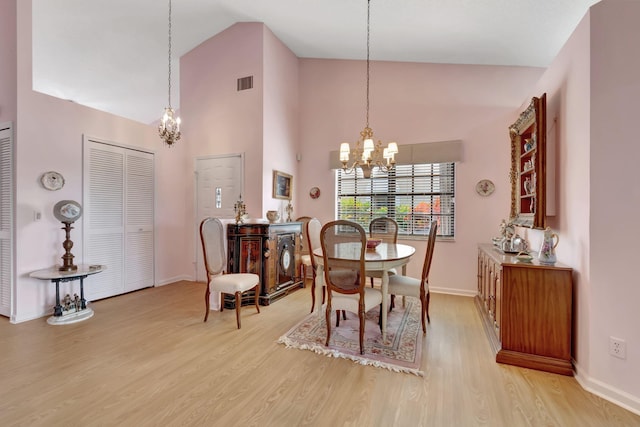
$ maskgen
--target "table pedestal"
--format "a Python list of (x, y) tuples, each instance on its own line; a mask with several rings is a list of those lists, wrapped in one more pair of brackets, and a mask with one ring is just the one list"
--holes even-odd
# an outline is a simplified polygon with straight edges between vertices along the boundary
[[(84, 279), (88, 276), (98, 273), (106, 269), (106, 266), (100, 265), (81, 265), (74, 271), (61, 271), (56, 267), (35, 271), (30, 274), (31, 277), (43, 280), (49, 280), (56, 285), (56, 296), (54, 310), (54, 314), (47, 321), (48, 324), (55, 325), (75, 323), (92, 317), (94, 313), (92, 309), (87, 307), (86, 300), (84, 296)], [(80, 293), (79, 300), (76, 295), (75, 306), (75, 311), (64, 313), (60, 298), (60, 282), (70, 282), (71, 281), (80, 280)]]

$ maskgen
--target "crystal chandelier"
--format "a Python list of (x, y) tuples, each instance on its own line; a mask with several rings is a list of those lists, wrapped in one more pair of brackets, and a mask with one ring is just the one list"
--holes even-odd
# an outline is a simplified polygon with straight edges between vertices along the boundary
[(398, 152), (398, 147), (396, 142), (390, 142), (387, 147), (383, 149), (381, 140), (374, 142), (372, 129), (369, 126), (369, 110), (370, 64), (370, 0), (367, 0), (367, 46), (366, 69), (366, 124), (364, 130), (360, 132), (360, 138), (356, 143), (353, 153), (354, 160), (350, 163), (350, 157), (351, 149), (349, 143), (343, 142), (340, 147), (340, 160), (342, 164), (342, 169), (347, 173), (353, 173), (358, 167), (362, 169), (365, 178), (370, 178), (372, 167), (376, 167), (383, 172), (387, 172), (393, 169), (395, 165), (395, 156)]
[(160, 124), (158, 130), (160, 136), (169, 148), (181, 138), (180, 127), (181, 119), (175, 116), (175, 112), (171, 105), (171, 43), (171, 28), (171, 0), (169, 0), (168, 37), (168, 107), (166, 107)]

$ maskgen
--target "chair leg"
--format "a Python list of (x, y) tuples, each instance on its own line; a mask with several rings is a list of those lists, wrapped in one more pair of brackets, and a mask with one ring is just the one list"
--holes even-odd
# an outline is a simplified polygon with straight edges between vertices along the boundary
[(374, 288), (374, 280), (372, 276), (370, 279), (371, 287)]
[(422, 295), (420, 298), (421, 310), (421, 321), (423, 332), (423, 334), (426, 334), (426, 307), (427, 303), (426, 300), (426, 296)]
[(235, 295), (235, 307), (236, 311), (237, 327), (239, 330), (241, 327), (240, 311), (241, 307), (241, 292), (236, 292)]
[(254, 303), (258, 313), (260, 313), (259, 302), (259, 293), (260, 284), (258, 283), (254, 288)]
[(360, 307), (359, 312), (359, 337), (360, 353), (364, 355), (364, 334), (365, 320), (365, 316), (364, 309)]
[[(315, 293), (316, 286), (315, 281), (315, 273), (314, 271), (312, 285), (311, 285), (312, 305), (310, 313), (313, 313), (315, 306), (315, 298), (316, 300)], [(323, 304), (324, 302), (324, 291), (323, 293)]]
[(381, 333), (382, 331), (382, 313), (383, 307), (382, 302), (379, 307), (380, 307), (379, 318), (378, 323)]
[(343, 320), (346, 320), (346, 310), (342, 310), (342, 314)]
[(395, 306), (395, 295), (391, 294), (390, 302), (389, 311), (392, 311)]
[(426, 312), (427, 320), (430, 324), (429, 310), (430, 296), (430, 292), (427, 292), (426, 299)]
[(336, 310), (336, 327), (339, 327), (340, 325), (340, 311), (342, 310)]
[(331, 314), (331, 307), (330, 300), (327, 304), (325, 316), (326, 318), (326, 324), (327, 334), (325, 346), (329, 346), (330, 337), (331, 333), (331, 318), (330, 320)]
[(204, 322), (207, 322), (209, 314), (210, 308), (210, 286), (208, 282), (205, 294), (205, 299), (206, 311), (204, 319)]

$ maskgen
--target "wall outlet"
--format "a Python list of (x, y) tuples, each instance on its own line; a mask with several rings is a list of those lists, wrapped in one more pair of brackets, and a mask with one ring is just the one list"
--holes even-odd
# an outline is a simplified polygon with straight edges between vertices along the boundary
[(610, 337), (609, 350), (609, 354), (615, 357), (622, 359), (626, 359), (626, 342), (622, 339), (617, 338), (613, 337)]

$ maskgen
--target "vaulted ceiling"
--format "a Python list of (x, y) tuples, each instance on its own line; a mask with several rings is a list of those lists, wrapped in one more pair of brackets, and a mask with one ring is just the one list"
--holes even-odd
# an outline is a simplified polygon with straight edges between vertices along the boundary
[[(167, 103), (168, 41), (168, 0), (33, 0), (33, 84), (35, 90), (149, 124), (158, 119)], [(470, 64), (506, 65), (547, 67), (595, 0), (371, 0), (371, 60)], [(172, 106), (179, 109), (179, 57), (207, 39), (237, 22), (261, 21), (300, 58), (365, 59), (367, 0), (172, 0), (173, 63), (172, 86)]]

